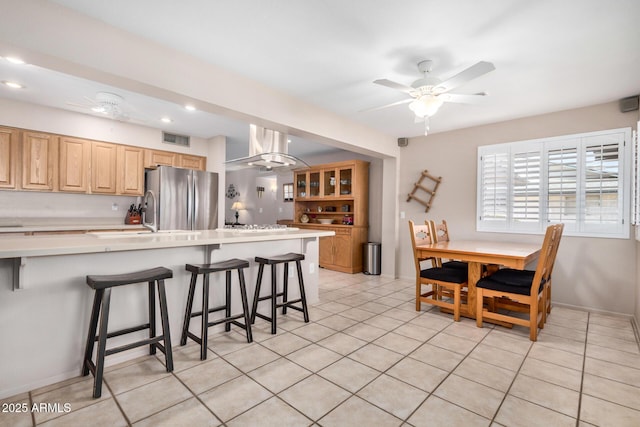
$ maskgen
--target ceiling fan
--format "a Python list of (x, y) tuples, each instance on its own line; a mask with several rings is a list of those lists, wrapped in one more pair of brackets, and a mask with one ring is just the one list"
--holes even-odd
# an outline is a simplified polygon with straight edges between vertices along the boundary
[(477, 103), (488, 94), (484, 92), (473, 94), (460, 94), (448, 93), (452, 90), (495, 69), (493, 63), (482, 61), (477, 63), (444, 81), (430, 74), (433, 64), (433, 60), (424, 60), (416, 64), (423, 77), (415, 81), (409, 86), (386, 79), (378, 79), (373, 82), (408, 94), (410, 98), (368, 110), (367, 111), (377, 110), (401, 104), (409, 103), (409, 107), (414, 113), (417, 121), (425, 121), (425, 136), (429, 129), (429, 118), (435, 114), (444, 102), (465, 103)]
[(123, 106), (125, 102), (123, 96), (108, 92), (97, 92), (94, 98), (85, 97), (89, 104), (85, 104), (67, 103), (67, 105), (89, 109), (94, 113), (102, 114), (114, 119), (122, 121), (128, 121), (132, 117), (125, 111)]

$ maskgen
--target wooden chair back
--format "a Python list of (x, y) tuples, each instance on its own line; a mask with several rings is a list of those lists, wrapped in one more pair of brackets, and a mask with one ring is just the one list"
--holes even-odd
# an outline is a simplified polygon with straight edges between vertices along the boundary
[(417, 277), (420, 275), (422, 261), (430, 260), (432, 258), (420, 258), (417, 253), (416, 247), (422, 245), (427, 245), (432, 243), (432, 237), (431, 226), (428, 224), (420, 225), (416, 225), (413, 221), (409, 220), (409, 226), (416, 270)]
[(434, 237), (435, 242), (448, 242), (450, 239), (446, 220), (442, 220), (439, 224), (434, 221), (430, 221), (433, 225)]
[(531, 288), (531, 295), (533, 296), (538, 295), (541, 283), (547, 283), (550, 281), (560, 241), (564, 226), (563, 224), (554, 224), (547, 227), (538, 263)]

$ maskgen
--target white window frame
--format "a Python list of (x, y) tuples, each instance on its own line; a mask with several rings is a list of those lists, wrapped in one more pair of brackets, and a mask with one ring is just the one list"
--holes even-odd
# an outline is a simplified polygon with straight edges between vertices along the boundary
[[(632, 172), (633, 166), (632, 157), (631, 128), (618, 128), (609, 130), (483, 146), (478, 147), (477, 178), (476, 231), (534, 234), (542, 234), (549, 223), (558, 221), (549, 217), (548, 197), (549, 193), (549, 152), (561, 147), (576, 150), (577, 169), (576, 174), (576, 221), (565, 221), (564, 235), (615, 238), (629, 238), (631, 212)], [(618, 162), (617, 219), (615, 224), (594, 224), (584, 220), (587, 205), (585, 185), (587, 181), (585, 171), (587, 146), (592, 147), (593, 141), (597, 139), (618, 141)], [(496, 192), (490, 185), (485, 186), (484, 160), (489, 161), (487, 156), (507, 158), (507, 167), (500, 179), (507, 186), (505, 191), (503, 186)], [(491, 195), (490, 204), (496, 194), (496, 199), (507, 204), (491, 211), (498, 216), (483, 218), (483, 206), (487, 189)], [(514, 189), (516, 178), (520, 184), (518, 201)], [(515, 175), (515, 158), (520, 159), (518, 176)], [(535, 205), (535, 191), (539, 187), (538, 209)], [(522, 162), (523, 158), (531, 159), (531, 162)], [(514, 208), (518, 208), (518, 214), (514, 214)], [(539, 156), (539, 165), (534, 161)], [(527, 175), (527, 179), (518, 179)]]

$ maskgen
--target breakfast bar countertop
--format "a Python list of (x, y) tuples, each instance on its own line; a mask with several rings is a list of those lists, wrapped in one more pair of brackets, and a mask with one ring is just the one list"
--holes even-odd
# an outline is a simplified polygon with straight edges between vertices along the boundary
[(335, 232), (328, 230), (298, 229), (280, 229), (278, 230), (262, 230), (254, 232), (243, 232), (212, 230), (186, 231), (182, 230), (172, 230), (158, 233), (129, 231), (117, 232), (92, 232), (84, 234), (29, 235), (6, 235), (0, 236), (0, 259), (60, 255), (83, 254), (138, 250), (186, 247), (193, 246), (222, 245), (226, 244), (313, 238), (333, 236)]

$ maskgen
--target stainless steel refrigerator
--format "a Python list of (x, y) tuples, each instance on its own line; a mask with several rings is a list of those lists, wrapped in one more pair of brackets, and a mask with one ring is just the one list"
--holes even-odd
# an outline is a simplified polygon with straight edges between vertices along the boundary
[(164, 166), (159, 166), (154, 170), (147, 170), (145, 174), (145, 186), (146, 222), (151, 222), (155, 213), (157, 230), (204, 230), (217, 228), (218, 222), (218, 174), (216, 173)]

